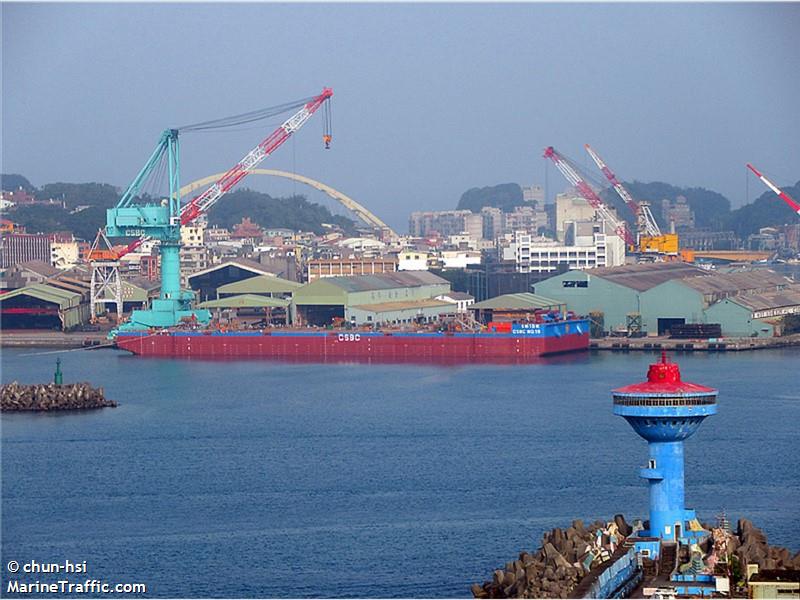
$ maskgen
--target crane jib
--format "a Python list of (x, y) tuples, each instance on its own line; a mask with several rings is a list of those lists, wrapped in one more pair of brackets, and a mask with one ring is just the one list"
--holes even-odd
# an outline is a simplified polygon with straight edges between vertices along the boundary
[[(322, 93), (312, 99), (274, 131), (230, 170), (201, 194), (180, 208), (179, 221), (181, 225), (187, 225), (207, 211), (226, 193), (246, 176), (253, 169), (279, 147), (306, 123), (318, 108), (334, 94), (331, 88), (324, 88)], [(124, 205), (128, 197), (132, 198), (135, 194), (132, 192), (152, 167), (158, 157), (172, 141), (177, 144), (177, 130), (168, 130), (163, 133), (158, 148), (124, 196), (118, 207)], [(120, 256), (132, 252), (153, 236), (144, 235), (127, 246)]]

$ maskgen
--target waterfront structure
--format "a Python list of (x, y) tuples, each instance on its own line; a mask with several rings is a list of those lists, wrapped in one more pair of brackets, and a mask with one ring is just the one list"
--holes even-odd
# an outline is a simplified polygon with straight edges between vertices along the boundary
[(194, 273), (188, 277), (188, 284), (191, 289), (198, 293), (198, 300), (203, 301), (217, 298), (217, 289), (223, 285), (261, 275), (276, 276), (262, 264), (248, 259), (237, 258), (214, 265)]
[(531, 293), (512, 293), (498, 296), (472, 304), (468, 307), (473, 313), (476, 321), (486, 324), (493, 322), (508, 321), (521, 321), (533, 319), (536, 313), (545, 312), (556, 312), (563, 315), (566, 306), (558, 301)]
[(83, 293), (47, 284), (35, 284), (0, 295), (0, 322), (5, 329), (56, 329), (69, 330), (89, 322), (90, 312), (88, 303), (83, 302)]
[[(776, 331), (774, 324), (764, 321), (765, 317), (773, 317), (779, 315), (771, 311), (769, 304), (781, 306), (796, 304), (797, 298), (782, 293), (792, 282), (785, 277), (765, 268), (727, 273), (711, 272), (666, 281), (643, 292), (640, 297), (640, 311), (643, 329), (648, 332), (656, 332), (661, 335), (668, 334), (673, 326), (694, 323), (720, 324), (724, 335), (738, 336), (771, 337)], [(725, 310), (715, 305), (728, 299), (742, 298), (742, 304), (734, 302), (737, 306), (748, 305), (747, 297), (752, 297), (758, 307), (746, 315), (734, 310)], [(733, 308), (729, 302), (726, 307)]]
[(614, 414), (625, 418), (635, 431), (648, 442), (649, 458), (647, 467), (640, 469), (640, 476), (648, 481), (650, 494), (649, 529), (640, 533), (641, 538), (655, 537), (663, 541), (691, 544), (708, 535), (697, 522), (695, 511), (685, 507), (684, 459), (684, 441), (696, 432), (703, 420), (717, 412), (717, 390), (700, 385), (682, 381), (678, 365), (667, 361), (663, 353), (661, 362), (650, 365), (646, 382), (626, 386), (613, 391)]
[(292, 297), (293, 292), (302, 287), (302, 284), (271, 275), (260, 275), (223, 285), (217, 288), (217, 297), (221, 298), (243, 294), (267, 297), (275, 297), (289, 299)]
[(799, 311), (800, 295), (797, 286), (784, 276), (765, 269), (754, 269), (729, 273), (710, 272), (686, 263), (669, 262), (630, 265), (609, 269), (577, 269), (552, 277), (535, 285), (536, 293), (561, 300), (573, 311), (579, 314), (594, 314), (605, 332), (631, 332), (632, 323), (636, 323), (638, 330), (646, 334), (669, 335), (675, 327), (690, 324), (719, 324), (725, 336), (769, 337), (781, 333), (781, 325), (776, 318)]
[(612, 268), (583, 269), (571, 270), (535, 284), (535, 293), (563, 301), (569, 309), (579, 314), (595, 313), (601, 315), (604, 331), (626, 330), (630, 315), (642, 315), (642, 306), (641, 295), (648, 290), (670, 280), (707, 274), (703, 269), (687, 263), (674, 262), (628, 265)]
[(759, 293), (749, 293), (726, 298), (709, 307), (705, 312), (706, 321), (710, 323), (720, 323), (727, 335), (753, 337), (770, 337), (783, 334), (783, 317), (787, 315), (800, 314), (800, 284), (791, 284), (781, 289)]

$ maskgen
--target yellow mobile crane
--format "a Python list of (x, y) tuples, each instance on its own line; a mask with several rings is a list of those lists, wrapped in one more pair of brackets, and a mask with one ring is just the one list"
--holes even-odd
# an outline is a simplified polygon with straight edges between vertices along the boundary
[(622, 199), (635, 215), (637, 220), (637, 245), (631, 250), (643, 253), (656, 253), (676, 257), (679, 253), (679, 244), (678, 235), (674, 233), (663, 234), (651, 212), (649, 203), (636, 201), (599, 156), (589, 145), (585, 143), (585, 148), (600, 169)]

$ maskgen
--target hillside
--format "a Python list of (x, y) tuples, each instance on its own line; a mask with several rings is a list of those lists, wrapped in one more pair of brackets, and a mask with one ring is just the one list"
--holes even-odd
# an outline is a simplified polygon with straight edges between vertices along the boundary
[[(745, 236), (752, 233), (757, 233), (760, 228), (800, 222), (800, 217), (782, 200), (776, 196), (773, 192), (768, 190), (751, 203), (743, 206), (731, 212), (728, 216), (725, 227), (734, 231), (738, 236)], [(782, 188), (789, 196), (796, 200), (800, 199), (800, 180), (792, 186), (786, 186)]]
[(507, 183), (479, 188), (472, 188), (466, 191), (461, 197), (457, 206), (457, 210), (469, 210), (476, 213), (480, 211), (482, 207), (496, 207), (506, 211), (512, 211), (514, 207), (524, 205), (522, 189), (519, 184), (513, 183)]

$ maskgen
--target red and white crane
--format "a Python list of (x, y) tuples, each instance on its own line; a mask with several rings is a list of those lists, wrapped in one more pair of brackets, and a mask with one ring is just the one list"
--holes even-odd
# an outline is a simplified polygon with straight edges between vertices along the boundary
[[(219, 179), (201, 194), (182, 206), (180, 212), (180, 222), (183, 227), (190, 223), (209, 210), (221, 197), (248, 175), (251, 170), (255, 168), (286, 141), (307, 122), (312, 115), (333, 95), (333, 90), (329, 88), (324, 88), (321, 93), (310, 100), (299, 110), (280, 125), (276, 130), (260, 143)], [(151, 237), (142, 236), (131, 243), (119, 253), (119, 258), (134, 251)], [(330, 132), (326, 130), (323, 137), (326, 147), (330, 145), (331, 137)]]
[(588, 144), (584, 144), (586, 150), (622, 199), (637, 218), (638, 229), (640, 234), (653, 237), (657, 237), (662, 235), (659, 227), (647, 203), (638, 203), (601, 158)]
[(746, 166), (768, 187), (777, 195), (799, 215), (800, 215), (800, 204), (785, 192), (779, 188), (760, 172), (752, 165), (748, 163)]
[(580, 194), (597, 212), (601, 218), (613, 226), (617, 235), (626, 242), (627, 246), (635, 246), (636, 242), (624, 222), (618, 219), (603, 202), (594, 190), (579, 173), (577, 168), (573, 163), (558, 152), (551, 146), (545, 149), (544, 157), (551, 159), (570, 184), (574, 186)]

